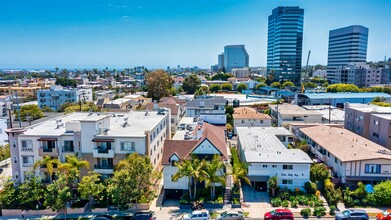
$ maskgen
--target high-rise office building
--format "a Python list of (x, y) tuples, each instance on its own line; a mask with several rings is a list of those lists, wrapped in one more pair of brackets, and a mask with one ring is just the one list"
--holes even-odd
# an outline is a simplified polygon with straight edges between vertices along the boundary
[(224, 53), (222, 53), (218, 55), (218, 69), (220, 70), (224, 70)]
[(328, 55), (327, 74), (327, 78), (333, 83), (339, 83), (336, 75), (336, 69), (340, 68), (351, 63), (366, 62), (367, 49), (368, 35), (368, 28), (358, 25), (354, 25), (338, 29), (332, 30), (329, 33)]
[(249, 56), (246, 50), (244, 45), (228, 45), (224, 47), (224, 55), (223, 53), (224, 59), (224, 68), (226, 72), (230, 72), (235, 68), (241, 68), (248, 67), (249, 65)]
[(274, 81), (291, 81), (296, 84), (299, 84), (300, 80), (302, 56), (303, 31), (304, 9), (297, 7), (281, 7), (274, 8), (268, 19), (268, 40), (267, 63), (267, 74), (274, 70)]

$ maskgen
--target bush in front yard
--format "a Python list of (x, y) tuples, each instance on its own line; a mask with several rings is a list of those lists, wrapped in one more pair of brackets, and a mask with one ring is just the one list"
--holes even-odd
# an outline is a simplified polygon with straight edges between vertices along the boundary
[(282, 203), (282, 206), (286, 208), (289, 207), (289, 201), (288, 200), (284, 200)]
[(319, 217), (326, 215), (326, 209), (323, 207), (316, 207), (315, 209), (314, 207), (313, 215)]
[(307, 217), (311, 215), (311, 209), (309, 208), (304, 208), (306, 209), (302, 209), (300, 213), (303, 217)]
[(291, 200), (291, 207), (293, 208), (297, 208), (298, 206), (298, 201), (296, 199), (292, 199), (294, 200)]
[(282, 200), (279, 198), (275, 198), (271, 200), (271, 205), (274, 207), (280, 207), (282, 203)]
[(330, 206), (330, 210), (329, 213), (332, 217), (333, 216), (335, 215), (336, 207), (334, 206)]
[(307, 193), (314, 194), (315, 194), (317, 190), (317, 186), (316, 183), (310, 182), (306, 182), (304, 185), (304, 187), (307, 192)]

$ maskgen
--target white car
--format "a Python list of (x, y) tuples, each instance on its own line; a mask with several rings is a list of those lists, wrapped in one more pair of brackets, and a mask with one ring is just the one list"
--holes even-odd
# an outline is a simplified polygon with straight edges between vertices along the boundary
[(187, 214), (184, 215), (182, 219), (185, 220), (211, 220), (210, 215), (208, 210), (196, 210), (191, 213)]
[(225, 211), (220, 214), (217, 218), (217, 220), (244, 220), (244, 217), (243, 212), (239, 211), (231, 210), (229, 211)]

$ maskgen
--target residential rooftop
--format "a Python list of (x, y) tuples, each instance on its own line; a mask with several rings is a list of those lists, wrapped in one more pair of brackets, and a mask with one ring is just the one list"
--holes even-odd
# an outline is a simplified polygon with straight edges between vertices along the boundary
[(349, 103), (346, 107), (363, 112), (370, 112), (387, 113), (391, 113), (391, 107), (387, 107), (370, 104), (361, 104)]
[(388, 120), (391, 120), (391, 114), (373, 114), (373, 116), (374, 116)]
[(250, 162), (285, 163), (283, 162), (292, 163), (312, 163), (312, 161), (306, 153), (298, 149), (287, 149), (283, 144), (276, 136), (291, 136), (290, 132), (286, 129), (281, 127), (254, 127), (250, 128), (244, 127), (238, 127), (237, 130), (238, 138), (245, 156), (246, 162), (252, 163)]
[(266, 114), (260, 113), (256, 110), (252, 108), (246, 107), (237, 107), (239, 108), (235, 108), (234, 111), (233, 118), (236, 119), (271, 119), (271, 117), (270, 116)]
[[(279, 104), (278, 107), (278, 112), (283, 115), (288, 115), (292, 114), (297, 115), (299, 114), (304, 115), (321, 115), (321, 113), (307, 110), (297, 105), (294, 105), (285, 103), (283, 104)], [(269, 108), (274, 109), (272, 110), (277, 111), (277, 105), (275, 104), (271, 105), (269, 105)]]
[(344, 121), (345, 116), (345, 112), (342, 110), (336, 107), (327, 105), (316, 105), (310, 106), (306, 105), (308, 106), (301, 106), (304, 108), (310, 111), (321, 113), (323, 118), (327, 120), (330, 118), (331, 121)]
[(145, 137), (145, 131), (149, 131), (159, 123), (165, 116), (164, 114), (160, 114), (156, 111), (149, 111), (147, 115), (145, 111), (131, 111), (128, 113), (122, 113), (118, 114), (112, 113), (92, 113), (80, 112), (63, 115), (59, 117), (45, 121), (41, 123), (27, 127), (25, 129), (24, 135), (39, 136), (57, 136), (69, 134), (66, 130), (67, 123), (78, 124), (81, 122), (96, 122), (105, 118), (108, 117), (110, 121), (110, 125), (106, 134), (101, 134), (102, 136), (115, 137)]
[(364, 160), (377, 159), (387, 159), (391, 160), (391, 151), (377, 144), (350, 131), (343, 128), (334, 127), (322, 125), (318, 125), (320, 126), (315, 126), (303, 128), (300, 128), (300, 131), (339, 159), (343, 162), (352, 161)]
[(369, 98), (380, 97), (391, 98), (391, 95), (385, 93), (375, 92), (374, 93), (370, 92), (355, 93), (347, 92), (342, 92), (340, 93), (305, 93), (301, 94), (304, 95), (311, 99), (317, 99), (336, 98)]

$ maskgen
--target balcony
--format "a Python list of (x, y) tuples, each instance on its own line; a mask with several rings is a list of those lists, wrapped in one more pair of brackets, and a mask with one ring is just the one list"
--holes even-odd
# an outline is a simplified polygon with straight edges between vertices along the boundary
[(114, 150), (112, 149), (107, 149), (95, 148), (93, 151), (93, 157), (98, 158), (113, 158), (114, 156)]
[(58, 157), (58, 149), (56, 148), (39, 148), (39, 156), (45, 156)]
[(29, 163), (23, 163), (22, 166), (25, 167), (31, 167), (35, 164), (31, 162)]
[(113, 174), (113, 166), (104, 166), (97, 164), (95, 165), (94, 166), (94, 171), (101, 174)]

